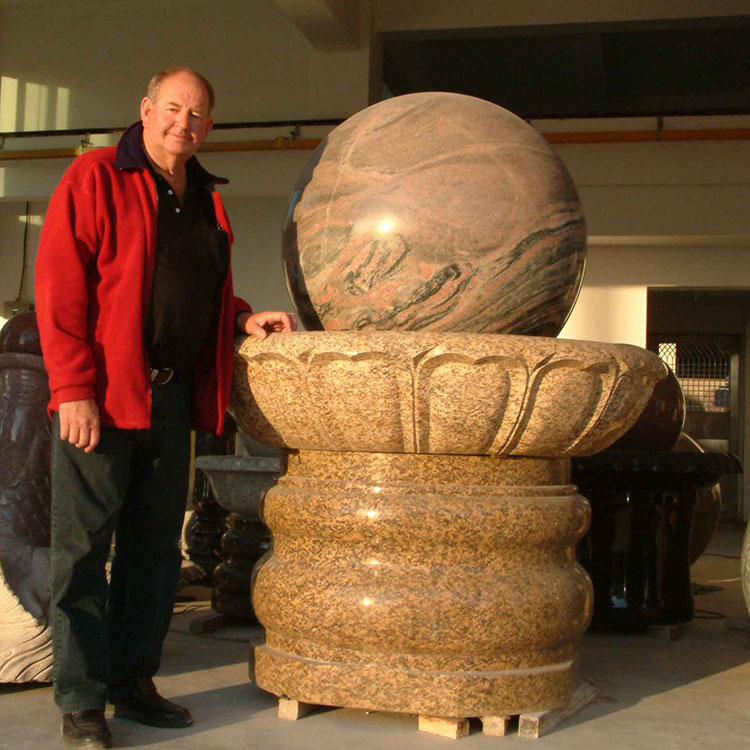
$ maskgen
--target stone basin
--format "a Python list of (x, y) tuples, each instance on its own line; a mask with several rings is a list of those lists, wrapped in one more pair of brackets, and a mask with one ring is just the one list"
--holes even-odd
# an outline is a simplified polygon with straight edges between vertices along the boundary
[(195, 457), (195, 467), (206, 474), (219, 504), (227, 510), (244, 518), (253, 520), (258, 517), (259, 505), (266, 491), (276, 483), (281, 471), (281, 463), (278, 458), (264, 457), (251, 457), (211, 455)]
[(570, 456), (584, 456), (605, 449), (631, 426), (667, 369), (655, 355), (635, 347), (494, 334), (322, 331), (244, 339), (236, 349), (231, 409), (240, 426), (257, 439), (282, 448), (284, 470), (277, 485), (266, 493), (259, 514), (274, 536), (271, 553), (256, 564), (252, 596), (257, 617), (266, 630), (266, 642), (254, 649), (249, 671), (258, 685), (273, 694), (308, 703), (453, 717), (498, 716), (565, 707), (576, 687), (578, 643), (592, 615), (592, 584), (575, 557), (575, 546), (588, 527), (591, 507), (570, 482)]
[(542, 456), (586, 456), (607, 448), (634, 423), (650, 396), (654, 383), (667, 375), (667, 368), (656, 355), (634, 346), (496, 334), (421, 333), (325, 331), (272, 336), (261, 342), (248, 336), (236, 348), (231, 409), (244, 429), (259, 440), (282, 448), (337, 451), (369, 451), (395, 453)]

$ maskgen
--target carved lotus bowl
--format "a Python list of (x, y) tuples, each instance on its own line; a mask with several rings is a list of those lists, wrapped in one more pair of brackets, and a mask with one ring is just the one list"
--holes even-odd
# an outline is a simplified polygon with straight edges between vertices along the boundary
[(656, 355), (632, 346), (509, 335), (481, 334), (324, 331), (269, 336), (264, 342), (249, 336), (238, 343), (235, 353), (231, 410), (244, 430), (263, 442), (291, 449), (439, 454), (507, 455), (551, 457), (590, 455), (608, 447), (631, 427), (650, 397), (655, 383), (667, 375), (666, 367)]

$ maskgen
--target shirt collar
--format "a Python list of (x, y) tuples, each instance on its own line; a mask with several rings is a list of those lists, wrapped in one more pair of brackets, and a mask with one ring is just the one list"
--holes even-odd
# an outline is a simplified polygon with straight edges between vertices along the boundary
[[(143, 127), (142, 122), (136, 121), (125, 130), (117, 145), (115, 160), (115, 167), (120, 170), (135, 169), (146, 169), (151, 170), (151, 166), (143, 146)], [(186, 163), (186, 169), (191, 180), (202, 186), (212, 186), (216, 184), (229, 184), (227, 179), (213, 175), (203, 168), (194, 155)]]

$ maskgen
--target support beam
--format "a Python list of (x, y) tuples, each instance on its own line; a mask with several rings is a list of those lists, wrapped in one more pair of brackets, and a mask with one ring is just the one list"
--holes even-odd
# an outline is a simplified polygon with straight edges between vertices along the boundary
[(360, 47), (360, 18), (362, 11), (362, 0), (275, 0), (276, 5), (291, 19), (316, 50), (323, 52), (332, 52), (354, 50)]

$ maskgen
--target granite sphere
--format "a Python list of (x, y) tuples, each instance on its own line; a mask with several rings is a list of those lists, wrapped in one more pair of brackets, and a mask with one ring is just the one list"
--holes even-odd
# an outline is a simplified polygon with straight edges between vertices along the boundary
[(15, 315), (7, 321), (0, 331), (0, 352), (13, 353), (21, 353), (41, 355), (42, 351), (35, 311), (26, 311)]
[(490, 102), (461, 94), (430, 92), (396, 97), (373, 105), (351, 117), (329, 134), (305, 166), (293, 191), (283, 233), (283, 257), (288, 286), (305, 327), (314, 330), (418, 330), (486, 332), (554, 336), (560, 331), (576, 299), (583, 276), (586, 245), (585, 221), (579, 197), (567, 170), (542, 136), (520, 118)]
[(686, 406), (682, 388), (673, 370), (667, 366), (667, 377), (657, 382), (649, 400), (634, 425), (609, 448), (619, 450), (671, 451), (681, 436), (685, 420)]

